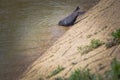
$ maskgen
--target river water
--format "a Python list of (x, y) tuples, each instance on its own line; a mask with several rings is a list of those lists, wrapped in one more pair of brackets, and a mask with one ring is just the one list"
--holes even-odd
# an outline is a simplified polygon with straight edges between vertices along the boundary
[(97, 0), (0, 0), (0, 80), (18, 80), (19, 77), (33, 61), (43, 54), (43, 52), (51, 46), (58, 38), (59, 37), (63, 35), (68, 29), (63, 27), (57, 26), (58, 21), (63, 18), (74, 10), (76, 6), (81, 5), (81, 9), (83, 10), (87, 10), (99, 1)]

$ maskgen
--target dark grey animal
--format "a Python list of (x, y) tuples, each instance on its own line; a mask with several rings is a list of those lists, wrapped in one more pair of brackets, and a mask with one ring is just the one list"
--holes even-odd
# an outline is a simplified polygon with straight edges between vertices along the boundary
[(76, 9), (72, 12), (73, 13), (63, 19), (59, 21), (58, 25), (63, 26), (70, 26), (74, 24), (78, 16), (86, 12), (80, 12), (80, 9), (77, 5)]

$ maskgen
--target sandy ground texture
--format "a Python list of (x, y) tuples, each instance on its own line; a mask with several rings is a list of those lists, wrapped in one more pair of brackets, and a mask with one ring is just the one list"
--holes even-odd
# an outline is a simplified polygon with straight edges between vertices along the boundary
[[(73, 71), (78, 68), (87, 68), (91, 69), (92, 72), (95, 72), (103, 74), (106, 70), (110, 69), (110, 67), (109, 66), (113, 58), (117, 58), (120, 59), (120, 45), (117, 45), (107, 49), (106, 48), (104, 44), (101, 46), (91, 51), (86, 54), (82, 55), (81, 54), (77, 49), (81, 46), (89, 45), (90, 41), (93, 39), (98, 39), (106, 43), (110, 37), (111, 32), (112, 32), (115, 30), (120, 28), (120, 10), (119, 12), (120, 6), (120, 1), (118, 0), (101, 0), (98, 4), (91, 9), (81, 17), (79, 18), (79, 22), (73, 26), (72, 26), (70, 30), (66, 32), (63, 36), (56, 41), (53, 46), (46, 51), (44, 55), (35, 61), (25, 72), (20, 80), (39, 80), (41, 77), (46, 78), (52, 71), (56, 69), (58, 65), (59, 65), (65, 68), (63, 71), (56, 75), (51, 77), (51, 78), (44, 80), (55, 80), (53, 79), (59, 76), (68, 77), (72, 71)], [(104, 66), (101, 70), (100, 65)]]

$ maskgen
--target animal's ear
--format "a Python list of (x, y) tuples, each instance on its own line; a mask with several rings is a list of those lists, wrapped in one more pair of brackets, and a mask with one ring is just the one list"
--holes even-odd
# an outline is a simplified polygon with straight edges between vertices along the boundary
[(78, 5), (75, 10), (74, 11), (74, 12), (80, 10), (80, 7)]

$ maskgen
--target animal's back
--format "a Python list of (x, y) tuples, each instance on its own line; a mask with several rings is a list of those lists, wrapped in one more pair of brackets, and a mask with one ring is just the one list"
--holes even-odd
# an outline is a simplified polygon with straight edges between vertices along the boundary
[(69, 16), (64, 19), (60, 21), (59, 20), (59, 25), (62, 26), (69, 26), (73, 25), (76, 19), (75, 18), (73, 15), (71, 15)]

